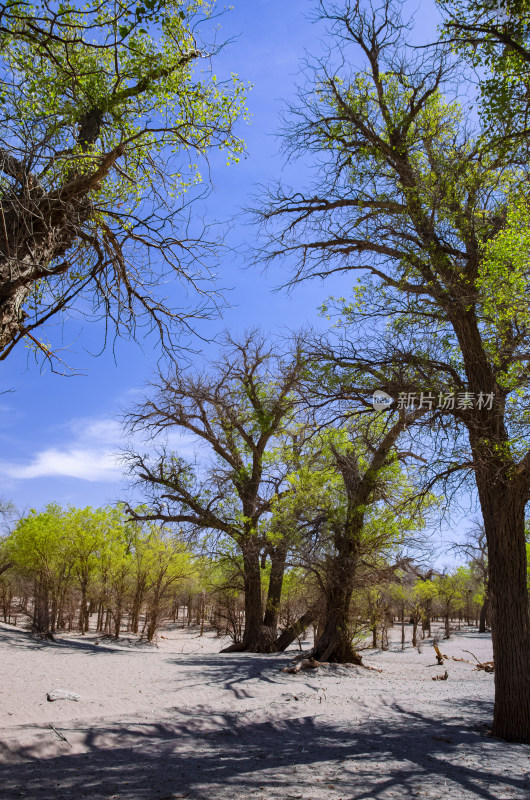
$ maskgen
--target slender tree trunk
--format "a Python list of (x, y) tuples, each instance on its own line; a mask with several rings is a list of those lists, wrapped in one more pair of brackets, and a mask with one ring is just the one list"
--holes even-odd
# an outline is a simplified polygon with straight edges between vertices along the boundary
[(50, 622), (50, 632), (53, 634), (56, 630), (57, 608), (58, 603), (57, 602), (57, 596), (55, 592), (53, 592), (51, 605)]
[(486, 590), (483, 603), (480, 610), (479, 625), (479, 633), (486, 633), (486, 624), (487, 616), (489, 608), (489, 599), (488, 590), (486, 586)]
[(274, 548), (270, 553), (271, 563), (271, 567), (266, 605), (264, 619), (264, 625), (270, 629), (272, 638), (276, 638), (279, 618), (280, 606), (287, 553), (287, 548), (285, 543)]
[(98, 605), (98, 612), (96, 624), (96, 632), (101, 632), (103, 624), (103, 603), (100, 599), (100, 601)]
[(122, 604), (120, 599), (117, 603), (116, 608), (114, 614), (114, 635), (116, 639), (119, 639), (121, 630), (122, 614)]
[(140, 612), (144, 597), (145, 593), (144, 585), (138, 585), (136, 589), (135, 594), (133, 600), (131, 614), (131, 629), (132, 633), (138, 633)]
[(33, 615), (33, 626), (36, 631), (40, 633), (48, 633), (50, 630), (49, 588), (47, 575), (41, 574), (35, 582), (35, 595)]
[(418, 618), (416, 614), (414, 614), (412, 618), (412, 623), (413, 627), (412, 632), (412, 646), (415, 647), (417, 646), (417, 632)]
[(279, 651), (283, 651), (312, 623), (316, 620), (320, 610), (320, 603), (317, 603), (309, 608), (299, 619), (286, 629), (282, 631), (276, 641), (276, 649)]
[(88, 631), (87, 616), (87, 595), (86, 586), (82, 585), (81, 588), (81, 601), (79, 613), (79, 625), (80, 633), (84, 634), (87, 629)]

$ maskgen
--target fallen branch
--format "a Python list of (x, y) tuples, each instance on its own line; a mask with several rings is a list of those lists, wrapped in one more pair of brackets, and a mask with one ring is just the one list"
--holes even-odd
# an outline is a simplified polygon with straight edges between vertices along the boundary
[(287, 667), (284, 667), (281, 671), (285, 673), (295, 674), (299, 672), (302, 668), (302, 661), (297, 661), (299, 662), (295, 664)]
[(383, 671), (382, 669), (376, 668), (372, 666), (367, 665), (363, 663), (359, 664), (360, 665), (355, 664), (349, 665), (349, 664), (344, 666), (360, 666), (368, 670), (375, 671), (382, 673)]
[(298, 660), (295, 664), (288, 667), (283, 668), (282, 672), (293, 674), (297, 673), (303, 669), (317, 669), (321, 665), (319, 661), (311, 657), (302, 660)]
[[(475, 672), (481, 670), (490, 673), (494, 672), (494, 661), (486, 662), (481, 662), (471, 651), (465, 650), (462, 652), (467, 652), (474, 658), (477, 663), (475, 668)], [(467, 663), (472, 663), (471, 661)]]
[(296, 656), (291, 664), (280, 671), (291, 674), (297, 674), (299, 671), (309, 669), (316, 669), (320, 667), (339, 666), (349, 668), (361, 667), (365, 669), (382, 673), (384, 670), (361, 663), (345, 663), (343, 664), (331, 662), (321, 662), (310, 656), (302, 658), (300, 656)]
[(317, 603), (312, 606), (293, 624), (288, 628), (281, 632), (281, 633), (276, 640), (275, 645), (278, 651), (283, 652), (318, 616), (320, 605)]

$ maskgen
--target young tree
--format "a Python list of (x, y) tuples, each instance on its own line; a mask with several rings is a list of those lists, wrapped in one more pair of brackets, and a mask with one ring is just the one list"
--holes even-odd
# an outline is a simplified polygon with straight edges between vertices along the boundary
[(478, 584), (478, 590), (481, 601), (481, 605), (479, 619), (479, 633), (485, 633), (489, 610), (488, 575), (488, 560), (486, 536), (483, 524), (477, 524), (467, 532), (465, 541), (454, 545), (456, 551), (465, 555)]
[(21, 573), (29, 576), (33, 582), (33, 603), (32, 624), (35, 631), (42, 634), (50, 634), (55, 630), (58, 611), (60, 615), (60, 599), (73, 581), (73, 572), (69, 549), (66, 546), (66, 541), (62, 510), (57, 504), (49, 504), (43, 512), (32, 510), (28, 516), (20, 521), (7, 541), (5, 546), (11, 562)]
[[(302, 106), (296, 109), (287, 135), (291, 153), (310, 151), (322, 156), (317, 184), (307, 192), (276, 190), (262, 216), (274, 239), (267, 257), (300, 255), (294, 281), (341, 272), (362, 272), (354, 301), (343, 312), (351, 326), (372, 326), (369, 346), (356, 334), (346, 336), (351, 361), (396, 399), (395, 406), (421, 402), (435, 411), (433, 423), (448, 438), (466, 433), (469, 451), (460, 461), (451, 458), (443, 471), (447, 477), (463, 467), (474, 472), (488, 543), (496, 692), (493, 729), (497, 737), (530, 742), (530, 694), (528, 690), (530, 648), (524, 519), (530, 484), (529, 413), (510, 402), (529, 390), (527, 364), (529, 321), (527, 315), (528, 269), (520, 238), (528, 235), (520, 223), (527, 183), (527, 164), (518, 149), (493, 146), (486, 131), (471, 128), (460, 105), (441, 93), (454, 73), (443, 51), (415, 52), (404, 42), (399, 3), (388, 0), (378, 10), (351, 0), (341, 4), (320, 2), (321, 15), (330, 23), (341, 58), (317, 65), (313, 86), (304, 92)], [(350, 48), (364, 59), (364, 68), (349, 72)], [(402, 372), (393, 385), (384, 378), (391, 368)], [(500, 234), (508, 223), (508, 242)]]
[[(25, 335), (50, 358), (51, 350), (32, 336), (31, 331), (74, 306), (81, 313), (101, 315), (117, 333), (134, 333), (138, 324), (153, 330), (169, 346), (176, 327), (182, 330), (188, 318), (208, 313), (204, 264), (214, 246), (187, 225), (183, 195), (202, 180), (196, 162), (215, 150), (227, 150), (228, 161), (236, 160), (243, 147), (232, 127), (244, 112), (243, 86), (236, 76), (219, 83), (206, 66), (219, 48), (200, 41), (201, 32), (215, 12), (210, 0), (151, 0), (134, 4), (121, 0), (108, 5), (90, 1), (87, 6), (45, 0), (37, 4), (18, 2), (5, 5), (0, 12), (1, 69), (0, 100), (0, 359), (4, 359)], [(187, 289), (200, 292), (202, 308), (189, 312), (159, 291), (169, 275)]]
[(437, 597), (444, 620), (445, 632), (445, 638), (449, 639), (451, 634), (450, 623), (450, 619), (462, 597), (461, 595), (462, 583), (459, 574), (456, 572), (441, 575), (435, 578), (435, 584), (437, 593)]
[(152, 642), (164, 615), (169, 616), (164, 606), (171, 594), (175, 592), (178, 584), (191, 575), (192, 571), (192, 562), (183, 542), (174, 536), (170, 537), (163, 527), (152, 526), (149, 535), (142, 543), (146, 552), (146, 559), (148, 566), (148, 576), (147, 629), (146, 633), (148, 642)]
[(121, 513), (116, 509), (93, 509), (88, 507), (83, 509), (70, 508), (62, 514), (64, 546), (66, 547), (81, 596), (79, 612), (79, 630), (83, 634), (89, 630), (89, 611), (88, 607), (89, 595), (99, 567), (102, 551), (105, 546), (109, 546), (111, 540), (115, 535), (115, 524)]
[(267, 608), (263, 609), (260, 565), (264, 549), (278, 562), (284, 558), (281, 548), (271, 551), (271, 542), (267, 540), (266, 522), (272, 511), (275, 499), (288, 488), (285, 481), (290, 466), (270, 456), (293, 420), (300, 399), (295, 392), (306, 364), (296, 343), (282, 354), (277, 343), (267, 343), (261, 335), (253, 333), (239, 343), (228, 339), (224, 350), (215, 367), (202, 374), (190, 374), (176, 368), (173, 374), (159, 377), (152, 396), (128, 416), (130, 430), (142, 432), (159, 439), (169, 432), (189, 432), (211, 458), (208, 464), (205, 459), (194, 467), (173, 452), (162, 447), (156, 459), (133, 452), (128, 460), (149, 497), (150, 513), (132, 515), (139, 519), (178, 523), (194, 530), (208, 531), (233, 538), (242, 553), (245, 589), (245, 629), (241, 649), (259, 652), (274, 650), (275, 635)]

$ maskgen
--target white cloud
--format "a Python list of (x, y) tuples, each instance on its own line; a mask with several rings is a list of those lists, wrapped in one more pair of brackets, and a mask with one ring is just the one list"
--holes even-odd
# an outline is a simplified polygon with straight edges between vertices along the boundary
[[(92, 482), (119, 482), (125, 478), (121, 452), (125, 442), (123, 430), (117, 421), (105, 418), (91, 419), (84, 418), (71, 420), (62, 428), (68, 431), (70, 440), (59, 446), (46, 447), (33, 455), (27, 463), (0, 462), (0, 474), (4, 479), (21, 480), (55, 477), (67, 477)], [(176, 432), (167, 437), (167, 443), (170, 448), (185, 458), (193, 459), (195, 452), (194, 438)], [(153, 442), (136, 442), (139, 450), (143, 452), (153, 446)]]
[(123, 476), (115, 453), (93, 449), (70, 448), (62, 449), (51, 448), (38, 453), (27, 465), (0, 464), (0, 471), (9, 478), (16, 479), (26, 479), (57, 476), (71, 477), (89, 481), (100, 481), (113, 482), (120, 481)]

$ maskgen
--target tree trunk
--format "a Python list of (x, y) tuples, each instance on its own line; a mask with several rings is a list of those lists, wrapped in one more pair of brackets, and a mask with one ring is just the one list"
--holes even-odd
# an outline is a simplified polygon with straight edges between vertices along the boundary
[(86, 586), (81, 585), (81, 601), (79, 615), (79, 627), (80, 633), (84, 635), (85, 632), (88, 631), (88, 623), (87, 600), (87, 593)]
[(122, 617), (122, 605), (121, 601), (118, 601), (114, 613), (114, 635), (116, 639), (120, 638), (121, 627)]
[(152, 642), (155, 636), (157, 630), (160, 611), (160, 598), (156, 593), (153, 598), (151, 607), (148, 614), (147, 637), (148, 642)]
[(135, 634), (138, 633), (140, 613), (145, 593), (145, 584), (142, 580), (142, 583), (137, 585), (132, 605), (131, 616), (131, 632)]
[(48, 633), (50, 626), (49, 591), (48, 580), (46, 574), (41, 574), (35, 582), (35, 595), (33, 615), (33, 628), (39, 633)]
[(283, 652), (310, 624), (316, 620), (320, 610), (320, 603), (317, 603), (312, 606), (294, 623), (280, 634), (275, 643), (277, 650)]
[(274, 548), (270, 551), (271, 567), (264, 620), (264, 625), (270, 629), (273, 637), (276, 638), (278, 625), (282, 588), (287, 554), (287, 548), (285, 543)]
[(492, 490), (496, 476), (487, 474), (485, 469), (477, 469), (477, 480), (488, 546), (488, 562), (489, 570), (488, 591), (491, 608), (492, 635), (495, 667), (495, 698), (493, 734), (506, 740), (530, 743), (530, 626), (529, 621), (524, 516), (526, 501), (526, 487), (506, 487), (504, 492)]
[(488, 590), (486, 589), (484, 600), (481, 607), (479, 621), (479, 633), (486, 633), (486, 624), (487, 616), (489, 608), (489, 599)]
[(314, 648), (313, 655), (317, 660), (339, 663), (360, 663), (360, 658), (353, 649), (351, 641), (349, 612), (354, 580), (357, 564), (355, 543), (350, 536), (346, 535), (336, 536), (335, 543), (336, 555), (329, 560), (326, 578), (324, 628)]
[(415, 647), (417, 646), (417, 631), (418, 619), (416, 615), (415, 614), (412, 618), (412, 623), (413, 627), (412, 632), (412, 646)]
[(465, 363), (470, 392), (492, 392), (494, 396), (493, 408), (470, 417), (466, 423), (472, 452), (476, 484), (480, 501), (488, 550), (488, 576), (493, 648), (495, 667), (495, 695), (493, 735), (511, 741), (530, 743), (530, 627), (529, 621), (524, 513), (528, 495), (528, 465), (524, 462), (519, 465), (514, 461), (509, 433), (505, 423), (505, 406), (490, 364), (485, 354), (480, 330), (472, 313), (458, 319), (455, 326)]
[(275, 638), (270, 628), (264, 625), (264, 620), (262, 603), (260, 557), (259, 547), (252, 537), (243, 549), (244, 580), (245, 590), (245, 626), (240, 650), (259, 653), (276, 651)]

